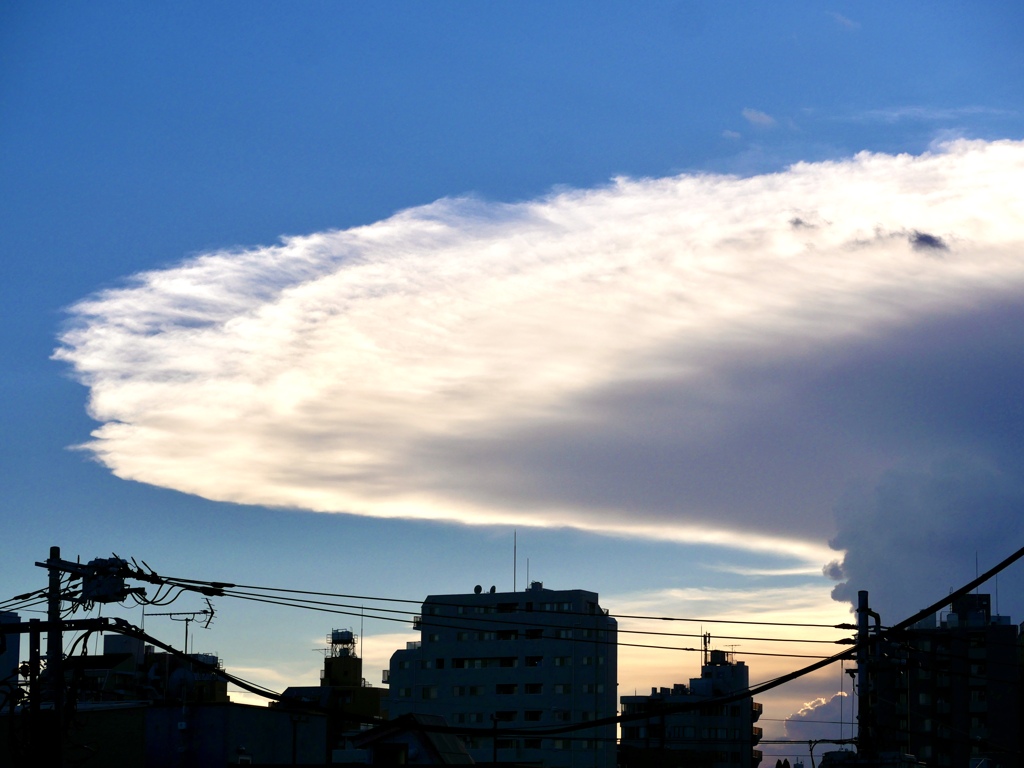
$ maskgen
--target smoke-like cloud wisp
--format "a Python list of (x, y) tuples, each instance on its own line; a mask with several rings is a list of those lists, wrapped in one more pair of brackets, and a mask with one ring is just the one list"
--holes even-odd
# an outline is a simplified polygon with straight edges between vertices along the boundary
[[(797, 165), (777, 174), (748, 178), (685, 175), (666, 179), (619, 179), (606, 188), (564, 192), (517, 205), (448, 198), (368, 226), (284, 239), (279, 245), (203, 254), (173, 268), (145, 273), (77, 304), (56, 354), (90, 390), (89, 411), (100, 424), (86, 448), (118, 476), (223, 501), (379, 516), (580, 528), (788, 552), (819, 564), (830, 558), (824, 543), (836, 531), (830, 510), (851, 477), (876, 477), (898, 461), (935, 459), (937, 429), (952, 452), (965, 449), (963, 433), (942, 429), (944, 415), (923, 431), (919, 408), (881, 420), (879, 404), (903, 385), (890, 373), (907, 341), (944, 323), (996, 317), (1024, 294), (1023, 143), (958, 141), (923, 157), (862, 154), (844, 161)], [(879, 379), (877, 390), (861, 388), (864, 372)]]

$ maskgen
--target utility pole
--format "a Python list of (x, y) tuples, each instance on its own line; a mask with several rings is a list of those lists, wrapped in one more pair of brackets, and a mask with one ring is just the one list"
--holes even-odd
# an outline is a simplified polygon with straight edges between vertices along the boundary
[(49, 558), (46, 563), (49, 574), (47, 598), (47, 622), (46, 668), (51, 690), (53, 706), (51, 720), (54, 731), (49, 740), (53, 766), (61, 766), (63, 762), (64, 700), (63, 647), (61, 609), (61, 566), (60, 547), (51, 545)]
[(858, 630), (857, 643), (857, 683), (858, 703), (857, 718), (858, 722), (857, 745), (858, 753), (862, 756), (870, 754), (873, 747), (872, 742), (873, 729), (871, 725), (871, 716), (869, 686), (869, 620), (870, 612), (867, 591), (861, 589), (858, 593), (857, 624)]

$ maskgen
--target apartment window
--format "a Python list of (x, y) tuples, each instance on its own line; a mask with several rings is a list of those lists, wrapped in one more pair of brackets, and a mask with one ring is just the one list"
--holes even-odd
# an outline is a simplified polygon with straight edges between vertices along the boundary
[(401, 660), (398, 665), (399, 669), (410, 669), (411, 665), (410, 660)]
[(401, 687), (397, 689), (397, 693), (398, 697), (403, 698), (407, 698), (411, 697), (412, 689), (408, 687)]
[(542, 710), (528, 710), (524, 712), (524, 720), (530, 722), (536, 722), (542, 720)]
[(541, 747), (542, 740), (538, 738), (528, 738), (524, 740), (524, 749), (540, 749)]
[(553, 748), (557, 750), (563, 750), (568, 748), (569, 742), (565, 740), (561, 739), (554, 739), (553, 742)]
[(572, 666), (572, 656), (557, 656), (553, 658), (554, 666)]
[(477, 633), (471, 632), (462, 631), (457, 633), (456, 639), (459, 641), (472, 641), (477, 639)]
[(505, 722), (514, 721), (516, 718), (516, 711), (495, 711), (495, 719), (500, 722)]
[(525, 666), (530, 667), (540, 667), (543, 660), (543, 656), (526, 656), (525, 659)]
[(421, 699), (437, 699), (438, 695), (438, 690), (437, 686), (424, 686), (421, 691)]
[(497, 741), (497, 749), (517, 749), (518, 745), (517, 740), (512, 738), (499, 738)]
[(429, 642), (439, 642), (441, 638), (440, 633), (430, 633), (426, 635), (426, 640)]
[(495, 686), (495, 692), (499, 695), (512, 695), (518, 693), (518, 685), (514, 683), (500, 683)]
[(499, 666), (503, 668), (513, 668), (518, 666), (518, 657), (501, 657), (499, 660)]
[(584, 684), (580, 687), (583, 693), (604, 693), (604, 685), (599, 683), (600, 684)]
[(556, 683), (554, 686), (554, 694), (567, 694), (571, 693), (571, 684), (561, 683)]
[(483, 640), (488, 641), (497, 639), (498, 636), (496, 632), (481, 632), (480, 635), (480, 639)]
[(497, 633), (497, 639), (502, 640), (514, 640), (518, 639), (518, 630), (502, 630)]
[(543, 639), (543, 629), (527, 629), (525, 632), (525, 639)]
[(434, 660), (430, 659), (425, 659), (420, 661), (420, 669), (434, 669)]
[(518, 611), (518, 603), (513, 602), (509, 603), (499, 603), (497, 607), (497, 613), (512, 613)]
[(561, 639), (572, 639), (572, 629), (558, 629), (556, 636)]
[(543, 690), (543, 684), (539, 683), (526, 683), (524, 689), (526, 694), (531, 695), (542, 694)]

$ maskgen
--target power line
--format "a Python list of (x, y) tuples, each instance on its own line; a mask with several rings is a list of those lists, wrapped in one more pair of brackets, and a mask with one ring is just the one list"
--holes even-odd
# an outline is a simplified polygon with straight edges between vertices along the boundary
[[(340, 615), (358, 616), (385, 621), (407, 624), (414, 624), (413, 620), (394, 617), (360, 613), (313, 605), (303, 604), (311, 601), (285, 601), (267, 597), (224, 591), (224, 596), (245, 600)], [(595, 638), (548, 638), (568, 642), (587, 643), (598, 645), (612, 645), (660, 650), (699, 652), (702, 648), (633, 643)], [(734, 653), (742, 655), (796, 658), (825, 658), (820, 656), (804, 654), (793, 654), (747, 651)], [(426, 623), (433, 627), (455, 629), (464, 629), (463, 626), (431, 621)]]
[[(269, 592), (279, 592), (326, 597), (334, 597), (351, 600), (362, 600), (403, 603), (420, 606), (426, 601), (421, 600), (327, 592), (231, 583), (169, 577), (163, 577), (168, 581), (196, 584), (218, 588), (248, 589)], [(845, 625), (748, 620), (730, 619), (713, 619), (651, 615), (609, 613), (605, 614), (612, 618), (701, 623), (717, 623), (770, 626), (834, 629), (851, 629)], [(465, 604), (431, 600), (431, 604), (446, 607), (459, 607)], [(558, 610), (553, 613), (587, 616), (593, 615), (582, 611)], [(476, 620), (487, 621), (482, 616)], [(530, 594), (516, 592), (511, 594)]]

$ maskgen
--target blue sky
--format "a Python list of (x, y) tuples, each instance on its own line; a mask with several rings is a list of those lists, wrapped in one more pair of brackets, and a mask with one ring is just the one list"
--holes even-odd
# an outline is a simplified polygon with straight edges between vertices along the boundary
[[(2, 511), (10, 536), (0, 572), (7, 597), (40, 586), (43, 573), (31, 565), (57, 543), (67, 556), (134, 555), (173, 575), (416, 599), (483, 583), (512, 586), (512, 529), (518, 529), (520, 587), (526, 570), (552, 587), (596, 589), (612, 611), (698, 616), (752, 610), (845, 616), (820, 568), (845, 556), (838, 598), (865, 587), (893, 622), (955, 586), (1018, 546), (1022, 489), (1020, 194), (1024, 14), (1013, 3), (645, 3), (385, 3), (5, 5), (0, 12), (0, 162)], [(268, 614), (225, 602), (202, 643), (269, 685), (309, 682), (319, 661), (309, 645), (346, 618)], [(620, 663), (626, 688), (667, 685), (698, 673), (695, 653)], [(838, 688), (823, 678), (779, 696), (773, 718)], [(395, 627), (367, 623), (367, 665), (398, 647)], [(754, 681), (782, 669), (750, 656)]]

